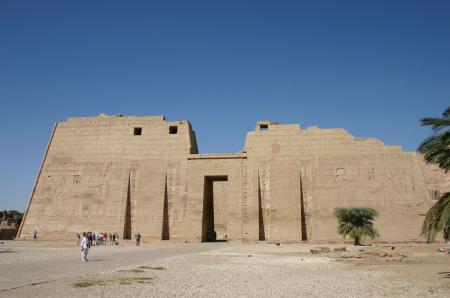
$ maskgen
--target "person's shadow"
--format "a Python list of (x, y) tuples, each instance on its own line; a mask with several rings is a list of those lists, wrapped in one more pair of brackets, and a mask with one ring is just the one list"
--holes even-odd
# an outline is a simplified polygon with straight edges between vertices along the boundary
[(450, 272), (439, 272), (438, 274), (440, 277), (441, 278), (450, 278)]

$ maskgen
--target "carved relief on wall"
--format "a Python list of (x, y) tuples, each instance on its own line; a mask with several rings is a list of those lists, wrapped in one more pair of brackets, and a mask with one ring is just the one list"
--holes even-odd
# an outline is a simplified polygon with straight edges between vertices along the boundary
[(340, 182), (344, 180), (345, 169), (340, 167), (336, 169), (335, 174), (335, 180), (336, 182)]
[(80, 184), (80, 175), (73, 175), (72, 184), (75, 185)]

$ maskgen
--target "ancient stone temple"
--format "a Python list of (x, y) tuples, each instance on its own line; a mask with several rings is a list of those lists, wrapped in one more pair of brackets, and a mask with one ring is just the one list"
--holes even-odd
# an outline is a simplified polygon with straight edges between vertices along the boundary
[(420, 230), (424, 215), (436, 197), (450, 186), (448, 177), (438, 170), (426, 166), (415, 152), (404, 152), (398, 146), (385, 146), (382, 142), (372, 138), (355, 138), (343, 129), (300, 128), (297, 124), (281, 125), (276, 122), (262, 121), (257, 123), (255, 130), (248, 133), (244, 148), (241, 152), (226, 154), (199, 154), (195, 134), (189, 121), (166, 121), (163, 116), (138, 117), (117, 115), (113, 116), (102, 115), (91, 118), (70, 118), (65, 122), (55, 124), (18, 236), (23, 239), (30, 239), (33, 229), (38, 230), (40, 239), (74, 239), (75, 232), (87, 231), (102, 232), (117, 232), (127, 240), (139, 231), (145, 241), (169, 240), (187, 242), (222, 240), (245, 242), (268, 241), (295, 242), (308, 240), (315, 241), (342, 242), (333, 213), (336, 206), (363, 206), (375, 208), (380, 214), (374, 223), (380, 234), (379, 241), (421, 241)]

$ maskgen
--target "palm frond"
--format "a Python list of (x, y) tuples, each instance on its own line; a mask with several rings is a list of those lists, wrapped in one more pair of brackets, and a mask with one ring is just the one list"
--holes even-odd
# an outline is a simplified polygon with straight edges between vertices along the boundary
[(450, 193), (445, 193), (438, 202), (437, 219), (437, 228), (442, 231), (446, 228), (449, 223), (450, 213)]
[(445, 117), (450, 117), (450, 106), (448, 107), (447, 108), (444, 112), (443, 115)]
[(433, 118), (429, 117), (431, 118), (425, 118), (421, 119), (422, 124), (420, 125), (425, 126), (432, 126), (432, 129), (436, 131), (447, 127), (450, 126), (450, 118)]
[(450, 224), (450, 192), (447, 192), (430, 208), (425, 217), (422, 227), (422, 235), (425, 237), (426, 241), (430, 243), (434, 241), (437, 234), (447, 228)]
[(436, 133), (429, 137), (423, 142), (419, 145), (418, 151), (423, 154), (424, 159), (429, 163), (439, 164), (437, 165), (443, 169), (447, 172), (450, 170), (450, 130), (442, 132)]
[[(424, 159), (429, 163), (437, 164), (441, 168), (447, 173), (450, 169), (450, 107), (447, 107), (443, 114), (443, 118), (425, 118), (421, 120), (423, 126), (432, 126), (433, 134), (420, 144), (418, 151), (423, 154)], [(450, 193), (448, 192), (443, 195), (429, 210), (426, 215), (422, 227), (422, 234), (425, 238), (427, 242), (433, 242), (438, 232), (443, 231), (446, 235), (450, 234)]]
[(425, 217), (424, 221), (422, 225), (422, 230), (421, 235), (423, 235), (427, 243), (432, 243), (434, 240), (438, 232), (438, 230), (436, 230), (436, 223), (435, 225), (436, 219), (436, 211), (435, 204), (434, 206), (430, 208)]
[(436, 131), (446, 127), (450, 126), (450, 106), (446, 108), (446, 109), (442, 115), (442, 118), (430, 117), (428, 117), (421, 119), (422, 124), (420, 125), (425, 126), (432, 126), (432, 129)]

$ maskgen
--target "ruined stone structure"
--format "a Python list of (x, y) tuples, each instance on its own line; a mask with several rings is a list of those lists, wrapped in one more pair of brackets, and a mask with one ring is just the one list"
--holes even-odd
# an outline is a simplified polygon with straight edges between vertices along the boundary
[[(254, 131), (248, 133), (242, 152), (227, 154), (199, 154), (194, 131), (188, 121), (166, 121), (163, 116), (131, 117), (101, 115), (93, 118), (71, 118), (55, 125), (18, 236), (23, 239), (31, 238), (33, 228), (38, 230), (40, 239), (55, 238), (73, 239), (75, 232), (86, 231), (116, 232), (130, 239), (138, 230), (145, 241), (169, 240), (187, 242), (222, 240), (246, 242), (267, 241), (296, 242), (308, 240), (315, 241), (342, 242), (333, 213), (336, 206), (363, 206), (375, 208), (380, 214), (374, 223), (380, 234), (379, 241), (421, 241), (420, 230), (424, 215), (432, 203), (435, 193), (450, 190), (450, 181), (444, 173), (428, 169), (415, 152), (404, 152), (398, 146), (387, 146), (373, 138), (355, 138), (343, 129), (300, 128), (298, 124), (286, 125), (266, 121), (258, 122)], [(427, 172), (434, 173), (434, 178), (426, 178)]]
[(22, 220), (23, 214), (15, 210), (3, 210), (5, 211), (0, 211), (0, 240), (10, 240), (15, 238)]

